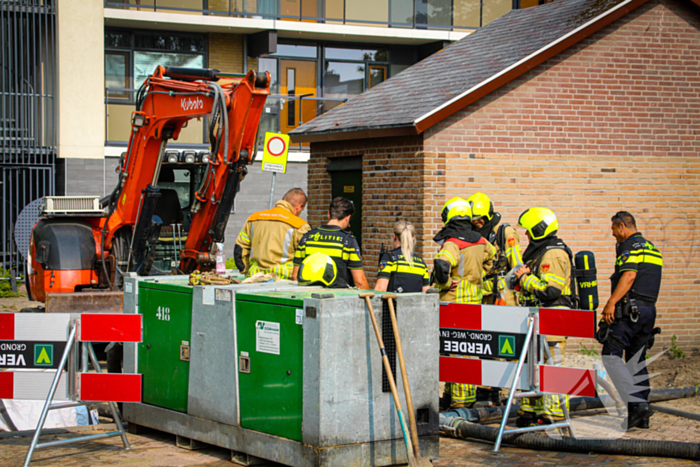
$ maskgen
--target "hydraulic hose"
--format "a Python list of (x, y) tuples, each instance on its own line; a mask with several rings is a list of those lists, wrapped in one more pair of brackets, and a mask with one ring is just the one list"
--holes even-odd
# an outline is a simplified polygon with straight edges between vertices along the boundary
[[(475, 409), (461, 408), (441, 413), (439, 418), (461, 418), (469, 421), (480, 422), (485, 422), (502, 419), (505, 407), (491, 407)], [(611, 407), (616, 405), (616, 401), (609, 395), (602, 395), (594, 398), (586, 397), (574, 397), (570, 398), (570, 410), (573, 411)], [(653, 403), (683, 398), (688, 397), (692, 397), (698, 394), (695, 387), (678, 388), (658, 389), (650, 391), (649, 402)], [(514, 405), (510, 408), (509, 417), (515, 417), (519, 409), (519, 405)]]
[(700, 421), (700, 414), (691, 412), (684, 411), (668, 407), (660, 406), (656, 404), (652, 404), (651, 408), (656, 411), (673, 415), (697, 421)]
[[(518, 433), (503, 435), (502, 443), (530, 449), (582, 453), (593, 453), (620, 455), (628, 455), (658, 457), (667, 457), (700, 460), (700, 444), (669, 441), (641, 440), (634, 439), (603, 439), (562, 437), (558, 439), (534, 433)], [(498, 434), (497, 428), (472, 423), (458, 419), (451, 419), (448, 423), (455, 429), (449, 431), (451, 436), (462, 439), (473, 438), (495, 442)]]

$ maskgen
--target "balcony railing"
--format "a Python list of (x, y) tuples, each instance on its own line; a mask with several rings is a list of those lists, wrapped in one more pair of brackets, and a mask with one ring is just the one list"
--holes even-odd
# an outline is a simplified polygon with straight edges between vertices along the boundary
[[(285, 129), (290, 130), (307, 122), (346, 101), (348, 98), (328, 98), (312, 96), (297, 96), (272, 94), (267, 98), (259, 126), (257, 143), (260, 150), (263, 146), (265, 132), (285, 133)], [(106, 145), (127, 147), (131, 131), (131, 112), (135, 110), (134, 94), (138, 90), (129, 88), (116, 88), (110, 87), (105, 89), (108, 97), (112, 93), (120, 93), (120, 98), (109, 97), (105, 98), (105, 125)], [(208, 135), (206, 130), (208, 126), (207, 118), (199, 122), (193, 118), (181, 134), (179, 140), (169, 144), (184, 148), (205, 149), (209, 147)], [(290, 145), (290, 150), (303, 151), (307, 149), (308, 145), (302, 144)], [(128, 98), (121, 98), (124, 94), (128, 94)], [(288, 124), (283, 125), (283, 117)], [(293, 116), (288, 115), (290, 111), (294, 112)], [(291, 119), (293, 125), (289, 125)]]
[(311, 22), (333, 24), (347, 24), (397, 28), (469, 31), (476, 29), (501, 16), (512, 9), (513, 0), (296, 0), (104, 0), (104, 7), (111, 8), (144, 11), (154, 11), (187, 14)]

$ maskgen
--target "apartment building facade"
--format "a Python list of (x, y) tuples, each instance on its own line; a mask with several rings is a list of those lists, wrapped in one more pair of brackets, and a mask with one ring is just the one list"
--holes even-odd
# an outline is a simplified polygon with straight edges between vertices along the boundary
[[(49, 194), (70, 195), (106, 195), (116, 182), (114, 169), (127, 146), (136, 90), (157, 65), (216, 68), (222, 71), (238, 73), (254, 70), (272, 74), (272, 88), (260, 126), (260, 141), (266, 131), (286, 133), (396, 74), (511, 10), (538, 5), (546, 0), (89, 0), (16, 0), (1, 3), (5, 49), (11, 50), (2, 57), (6, 69), (12, 69), (12, 61), (23, 57), (31, 40), (18, 40), (12, 31), (25, 30), (32, 12), (43, 11), (48, 23), (30, 34), (45, 47), (44, 56), (31, 59), (42, 73), (40, 80), (45, 89), (32, 98), (43, 103), (42, 117), (32, 116), (32, 125), (43, 128), (46, 143), (41, 164), (46, 182), (26, 180), (27, 196), (4, 209), (5, 259), (22, 268), (13, 236), (14, 223), (22, 208), (33, 199)], [(250, 213), (267, 207), (270, 194), (270, 176), (255, 165), (241, 188), (227, 234), (230, 243)], [(295, 185), (306, 189), (308, 145), (301, 144), (291, 147), (289, 173), (277, 177), (276, 198)], [(169, 142), (169, 150), (207, 150), (206, 119), (190, 122), (176, 141)], [(21, 106), (2, 107), (4, 127), (23, 111)], [(3, 162), (17, 163), (5, 156), (18, 147), (8, 148), (9, 135), (4, 135)], [(22, 90), (11, 86), (9, 77), (3, 83), (3, 97)]]

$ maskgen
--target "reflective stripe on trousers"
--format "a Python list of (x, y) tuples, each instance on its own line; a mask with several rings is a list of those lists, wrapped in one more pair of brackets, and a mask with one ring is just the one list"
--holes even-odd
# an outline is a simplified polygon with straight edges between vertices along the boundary
[(275, 265), (274, 267), (267, 269), (260, 268), (256, 263), (251, 263), (249, 269), (247, 273), (247, 277), (251, 277), (257, 273), (264, 273), (262, 274), (275, 273), (279, 278), (284, 280), (291, 279), (293, 268), (293, 261), (289, 261), (289, 262), (282, 264)]
[[(530, 398), (523, 398), (520, 405), (520, 410), (524, 412), (529, 412), (538, 415), (543, 415), (552, 418), (564, 418), (564, 414), (561, 405), (561, 401), (562, 395), (554, 394), (548, 394), (542, 397)], [(563, 362), (563, 357), (566, 345), (566, 341), (562, 341), (549, 346), (552, 356), (554, 366), (562, 366)], [(568, 410), (569, 408), (569, 395), (563, 395)]]

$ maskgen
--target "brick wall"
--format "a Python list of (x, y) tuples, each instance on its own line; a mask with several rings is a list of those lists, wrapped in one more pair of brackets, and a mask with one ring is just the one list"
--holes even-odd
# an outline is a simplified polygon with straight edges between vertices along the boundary
[(438, 155), (422, 153), (422, 137), (418, 137), (331, 143), (316, 143), (312, 145), (307, 177), (309, 194), (309, 222), (314, 227), (326, 221), (328, 206), (331, 200), (331, 178), (326, 169), (329, 159), (337, 157), (362, 156), (363, 222), (363, 253), (365, 269), (371, 284), (375, 281), (378, 255), (382, 244), (391, 247), (393, 223), (402, 218), (409, 220), (417, 227), (417, 253), (429, 260), (434, 252), (430, 249), (430, 258), (425, 254), (438, 221), (434, 213), (442, 204), (442, 197), (435, 194), (442, 191), (441, 185), (445, 167), (436, 161)]
[(668, 346), (673, 333), (678, 336), (678, 345), (688, 353), (700, 347), (700, 278), (696, 270), (700, 256), (700, 139), (700, 15), (675, 0), (652, 1), (603, 30), (430, 129), (425, 136), (425, 149), (442, 155), (450, 169), (443, 198), (482, 191), (490, 195), (507, 222), (515, 224), (520, 213), (529, 206), (540, 205), (552, 208), (560, 218), (560, 236), (576, 251), (588, 248), (596, 254), (602, 306), (610, 295), (608, 278), (613, 271), (614, 241), (610, 234), (610, 216), (620, 209), (628, 210), (636, 216), (639, 228), (664, 254), (664, 276), (656, 323), (663, 328), (660, 343)]
[[(560, 235), (576, 252), (587, 248), (596, 254), (602, 306), (611, 294), (608, 279), (612, 272), (615, 242), (610, 233), (610, 215), (624, 208), (637, 216), (639, 229), (660, 248), (666, 261), (657, 322), (664, 330), (654, 351), (669, 345), (672, 335), (678, 335), (678, 345), (689, 354), (700, 347), (700, 278), (696, 270), (700, 259), (700, 167), (698, 131), (700, 124), (700, 14), (675, 0), (655, 0), (425, 132), (421, 137), (312, 144), (308, 175), (310, 200), (309, 219), (313, 226), (323, 221), (330, 196), (330, 177), (326, 170), (327, 158), (363, 155), (364, 222), (363, 226), (364, 250), (371, 283), (379, 244), (389, 242), (391, 223), (401, 215), (417, 224), (419, 253), (430, 263), (437, 249), (430, 239), (439, 228), (439, 210), (444, 201), (455, 195), (467, 196), (480, 190), (490, 195), (506, 221), (514, 225), (523, 210), (536, 205), (551, 207), (560, 218)], [(569, 350), (576, 352), (578, 341), (572, 340)]]
[[(237, 73), (243, 73), (243, 36), (236, 34), (229, 34), (209, 33), (209, 68), (219, 69), (221, 71)], [(249, 70), (257, 70), (257, 58), (248, 57), (247, 64)]]

